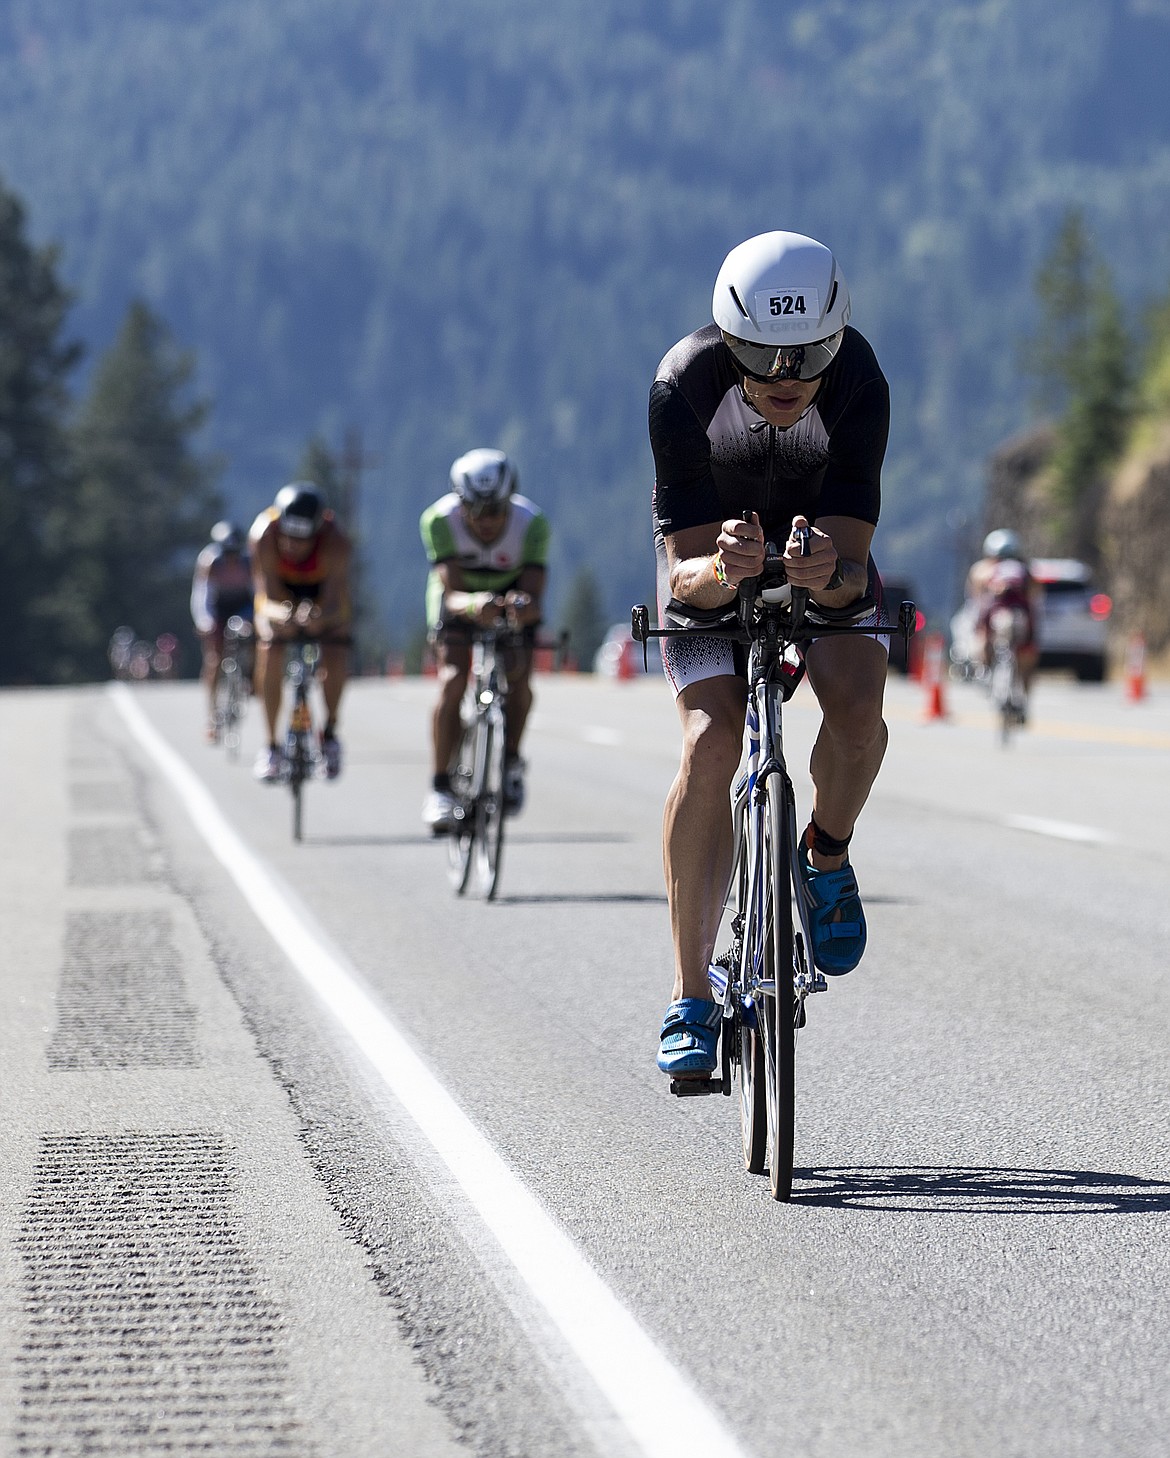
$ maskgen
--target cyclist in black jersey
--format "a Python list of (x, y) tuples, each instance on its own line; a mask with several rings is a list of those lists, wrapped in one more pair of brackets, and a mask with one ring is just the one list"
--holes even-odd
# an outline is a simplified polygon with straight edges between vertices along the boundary
[[(875, 635), (823, 639), (806, 645), (806, 669), (823, 717), (812, 755), (813, 811), (802, 849), (803, 880), (811, 911), (815, 961), (825, 973), (843, 974), (858, 964), (866, 942), (864, 913), (848, 856), (848, 842), (885, 753), (886, 731), (882, 713), (888, 642), (881, 634), (880, 583), (869, 552), (880, 504), (880, 474), (889, 428), (889, 389), (869, 343), (851, 326), (849, 292), (830, 249), (800, 234), (773, 232), (750, 239), (730, 252), (715, 283), (714, 323), (682, 339), (662, 360), (650, 393), (649, 424), (655, 467), (653, 508), (660, 618), (672, 598), (716, 620), (733, 603), (739, 583), (760, 573), (768, 541), (783, 553), (790, 582), (810, 590), (813, 607), (842, 608), (872, 593)], [(675, 986), (660, 1037), (659, 1066), (674, 1078), (707, 1077), (714, 1068), (719, 1011), (706, 980), (733, 856), (729, 789), (741, 755), (746, 695), (743, 660), (726, 640), (704, 637), (700, 627), (693, 636), (664, 640), (663, 665), (675, 691), (683, 732), (683, 755), (664, 813), (664, 856), (675, 956)], [(810, 553), (799, 556), (793, 528), (812, 525)]]

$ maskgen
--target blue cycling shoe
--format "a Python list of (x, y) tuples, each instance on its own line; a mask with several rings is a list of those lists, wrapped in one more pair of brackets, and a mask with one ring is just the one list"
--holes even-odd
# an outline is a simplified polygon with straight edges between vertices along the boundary
[(847, 858), (839, 869), (832, 871), (818, 870), (811, 865), (807, 849), (802, 846), (800, 855), (802, 878), (808, 904), (813, 962), (826, 975), (843, 975), (854, 969), (862, 958), (866, 944), (866, 922), (854, 872)]
[(708, 1078), (716, 1069), (717, 1047), (722, 1010), (716, 1001), (696, 998), (685, 998), (672, 1002), (668, 1007), (660, 1033), (660, 1047), (657, 1059), (657, 1067), (674, 1079)]

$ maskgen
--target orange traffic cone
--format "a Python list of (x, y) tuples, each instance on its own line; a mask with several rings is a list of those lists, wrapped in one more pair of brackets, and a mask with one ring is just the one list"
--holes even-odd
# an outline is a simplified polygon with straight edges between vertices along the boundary
[(926, 636), (923, 643), (923, 652), (921, 678), (927, 694), (926, 706), (923, 717), (927, 722), (947, 718), (942, 689), (944, 640), (941, 633), (933, 633)]
[(1130, 638), (1126, 656), (1125, 696), (1129, 702), (1138, 702), (1146, 697), (1145, 654), (1145, 639), (1141, 633), (1134, 633)]

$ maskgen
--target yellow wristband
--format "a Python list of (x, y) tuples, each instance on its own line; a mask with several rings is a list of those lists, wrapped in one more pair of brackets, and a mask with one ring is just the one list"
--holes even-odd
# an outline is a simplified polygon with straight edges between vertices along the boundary
[(722, 559), (721, 552), (717, 550), (712, 559), (712, 567), (714, 576), (719, 585), (726, 589), (730, 589), (732, 587), (726, 575), (724, 565)]

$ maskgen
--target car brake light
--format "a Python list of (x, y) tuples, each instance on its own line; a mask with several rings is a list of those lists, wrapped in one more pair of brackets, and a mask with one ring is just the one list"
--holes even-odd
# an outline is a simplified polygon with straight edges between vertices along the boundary
[(1112, 609), (1112, 600), (1106, 593), (1097, 593), (1092, 596), (1089, 603), (1090, 614), (1094, 619), (1101, 620), (1108, 618)]
[(922, 610), (917, 610), (915, 616), (914, 633), (921, 633), (926, 628), (926, 617)]

